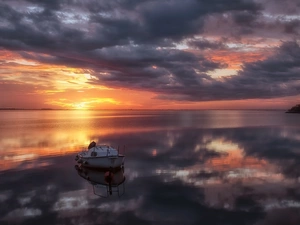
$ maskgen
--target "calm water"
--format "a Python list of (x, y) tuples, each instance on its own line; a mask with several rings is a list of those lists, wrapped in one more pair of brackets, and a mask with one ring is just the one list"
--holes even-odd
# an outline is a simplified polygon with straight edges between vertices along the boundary
[[(268, 224), (300, 224), (300, 115), (286, 114), (280, 111), (229, 111), (0, 111), (0, 224), (81, 224), (85, 225), (100, 224), (222, 224), (228, 225), (243, 224), (263, 225)], [(78, 171), (73, 167), (77, 164), (74, 159), (75, 153), (87, 146), (91, 140), (120, 148), (126, 155), (124, 171), (115, 171), (115, 179), (126, 177), (125, 183), (119, 186), (119, 193), (114, 192), (106, 198), (101, 196), (107, 194), (106, 187), (100, 185), (105, 171)], [(83, 178), (88, 175), (92, 183)]]

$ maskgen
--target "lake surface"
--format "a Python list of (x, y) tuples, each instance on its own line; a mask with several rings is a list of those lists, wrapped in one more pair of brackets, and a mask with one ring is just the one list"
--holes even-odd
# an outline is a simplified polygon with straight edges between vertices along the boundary
[[(281, 111), (237, 111), (233, 110), (195, 111), (103, 111), (41, 110), (7, 111), (0, 111), (0, 225), (13, 224), (80, 224), (84, 225), (101, 224), (218, 224), (222, 225), (249, 224), (259, 225), (274, 224), (300, 224), (300, 114), (286, 114)], [(115, 178), (126, 176), (125, 181), (109, 195), (105, 186), (100, 185), (105, 171), (76, 171), (74, 157), (76, 153), (87, 147), (91, 140), (118, 148), (126, 154), (124, 171), (115, 171)], [(84, 178), (88, 173), (90, 181)]]

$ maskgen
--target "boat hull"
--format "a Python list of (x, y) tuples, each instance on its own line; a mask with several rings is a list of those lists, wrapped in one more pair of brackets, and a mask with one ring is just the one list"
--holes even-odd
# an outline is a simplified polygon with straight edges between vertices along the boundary
[(121, 168), (110, 170), (112, 169), (104, 169), (98, 170), (100, 169), (95, 169), (83, 167), (75, 167), (81, 177), (89, 181), (94, 185), (108, 185), (107, 176), (108, 171), (110, 171), (112, 175), (111, 185), (113, 186), (117, 186), (121, 184), (125, 181), (124, 170)]
[(77, 162), (83, 166), (85, 167), (94, 168), (115, 168), (122, 167), (124, 163), (124, 156), (122, 155), (118, 155), (120, 156), (112, 157), (85, 157), (79, 156)]

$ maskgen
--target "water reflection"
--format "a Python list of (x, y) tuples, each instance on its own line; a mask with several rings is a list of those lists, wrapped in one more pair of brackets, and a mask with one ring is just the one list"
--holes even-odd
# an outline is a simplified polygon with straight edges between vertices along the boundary
[(78, 173), (78, 175), (86, 180), (93, 186), (93, 190), (94, 194), (99, 196), (102, 197), (107, 197), (113, 194), (114, 193), (118, 195), (118, 197), (124, 195), (125, 191), (125, 182), (124, 167), (120, 168), (110, 169), (93, 169), (81, 166), (75, 165), (75, 168)]
[[(0, 131), (0, 224), (75, 224), (116, 224), (247, 224), (262, 225), (279, 223), (288, 224), (300, 224), (300, 134), (299, 117), (289, 118), (285, 113), (263, 112), (259, 113), (245, 112), (171, 112), (135, 112), (131, 114), (111, 113), (102, 114), (93, 111), (84, 116), (74, 114), (68, 117), (65, 111), (52, 116), (51, 112), (21, 115), (17, 116), (18, 124), (6, 122), (1, 116), (0, 123), (5, 129)], [(105, 175), (106, 171), (74, 170), (74, 155), (88, 144), (90, 140), (114, 146), (125, 145), (126, 163), (126, 191), (121, 198), (113, 198), (114, 192), (110, 198), (100, 198), (94, 194), (94, 185), (104, 185), (104, 194), (110, 196)], [(115, 185), (122, 186), (123, 171), (114, 171)]]

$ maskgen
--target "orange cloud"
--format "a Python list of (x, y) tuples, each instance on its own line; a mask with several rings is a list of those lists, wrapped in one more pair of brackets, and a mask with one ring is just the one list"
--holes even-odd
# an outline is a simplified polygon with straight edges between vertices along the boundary
[(264, 52), (260, 51), (256, 52), (247, 52), (229, 51), (224, 50), (220, 51), (216, 51), (208, 55), (212, 60), (217, 62), (224, 63), (228, 65), (227, 69), (232, 69), (237, 70), (241, 69), (242, 64), (256, 61), (265, 59), (269, 55)]

